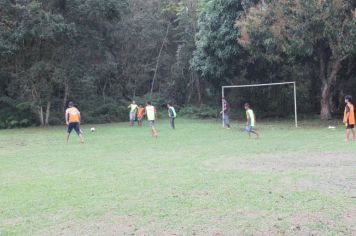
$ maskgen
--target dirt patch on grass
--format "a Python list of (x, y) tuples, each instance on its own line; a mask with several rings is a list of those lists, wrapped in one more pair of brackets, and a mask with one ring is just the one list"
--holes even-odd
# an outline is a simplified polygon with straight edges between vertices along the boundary
[(339, 235), (354, 235), (356, 232), (356, 222), (352, 218), (353, 213), (349, 212), (345, 213), (345, 217), (337, 218), (331, 218), (326, 212), (320, 211), (322, 212), (312, 212), (301, 214), (296, 215), (289, 217), (290, 222), (292, 223), (292, 227), (293, 231), (297, 231), (301, 235), (311, 235), (309, 234), (318, 235), (322, 235), (321, 231), (322, 232), (333, 232)]
[(220, 159), (207, 162), (205, 164), (218, 170), (238, 170), (261, 171), (274, 171), (299, 170), (307, 170), (310, 168), (334, 168), (343, 167), (341, 168), (350, 167), (356, 168), (356, 158), (350, 154), (340, 153), (314, 153), (312, 154), (299, 155), (281, 154), (269, 154), (251, 155), (247, 157), (243, 158), (229, 158), (224, 160)]
[[(143, 224), (140, 217), (130, 216), (117, 216), (110, 214), (108, 214), (99, 218), (80, 222), (66, 222), (66, 223), (46, 228), (33, 235), (38, 236), (58, 236), (63, 235), (68, 236), (72, 236), (109, 235), (149, 236), (153, 235), (162, 236), (188, 235), (199, 236), (217, 236), (240, 235), (244, 232), (237, 227), (235, 222), (227, 216), (212, 215), (210, 220), (212, 224), (206, 223), (185, 223), (171, 222), (166, 219), (153, 219), (149, 222)], [(261, 215), (261, 213), (248, 211), (240, 211), (241, 216), (246, 222), (250, 219)], [(191, 213), (197, 215), (213, 213), (211, 209), (207, 209), (200, 212), (199, 210)], [(268, 214), (266, 211), (262, 214)]]
[(315, 189), (330, 193), (337, 191), (345, 194), (349, 197), (356, 197), (356, 190), (355, 186), (356, 180), (356, 158), (350, 154), (342, 153), (315, 153), (311, 154), (298, 155), (282, 154), (270, 154), (252, 155), (245, 158), (235, 158), (221, 159), (205, 162), (204, 165), (215, 170), (225, 170), (248, 171), (260, 173), (270, 173), (297, 172), (304, 173), (311, 178), (296, 179), (286, 176), (285, 178), (281, 178), (281, 183), (283, 189), (296, 190), (298, 191)]
[(350, 210), (344, 214), (344, 219), (345, 221), (349, 226), (350, 231), (354, 233), (355, 235), (356, 233), (356, 208)]
[(252, 211), (248, 209), (242, 209), (236, 213), (235, 217), (220, 215), (211, 216), (210, 223), (206, 222), (202, 223), (181, 224), (176, 222), (170, 222), (165, 219), (156, 219), (141, 225), (142, 221), (139, 217), (131, 216), (117, 216), (110, 214), (104, 216), (96, 219), (78, 222), (69, 222), (42, 230), (35, 235), (39, 236), (72, 235), (106, 235), (119, 235), (148, 236), (152, 235), (163, 236), (186, 235), (203, 236), (257, 235), (322, 235), (322, 232), (338, 232), (339, 235), (353, 235), (355, 231), (355, 221), (356, 211), (352, 210), (344, 214), (345, 219), (342, 224), (338, 223), (339, 219), (333, 219), (325, 212), (316, 212), (294, 215), (285, 215), (281, 216), (271, 215), (266, 211)]
[(123, 216), (106, 215), (98, 219), (86, 221), (76, 222), (69, 222), (62, 224), (43, 229), (34, 235), (40, 236), (67, 235), (133, 235), (139, 230), (135, 224), (135, 217)]
[(15, 218), (12, 218), (4, 220), (4, 225), (13, 226), (19, 225), (19, 224), (23, 223), (23, 218), (19, 217)]

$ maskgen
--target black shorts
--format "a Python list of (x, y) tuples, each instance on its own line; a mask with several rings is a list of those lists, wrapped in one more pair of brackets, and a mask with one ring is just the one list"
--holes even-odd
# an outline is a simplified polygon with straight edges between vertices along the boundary
[(346, 129), (354, 129), (354, 126), (356, 125), (351, 124), (353, 125), (349, 124), (347, 124)]
[(155, 128), (155, 121), (153, 120), (149, 120), (149, 124), (151, 128)]
[(68, 133), (71, 133), (73, 129), (74, 129), (79, 136), (80, 132), (80, 123), (78, 122), (71, 122), (73, 123), (69, 123), (68, 128)]

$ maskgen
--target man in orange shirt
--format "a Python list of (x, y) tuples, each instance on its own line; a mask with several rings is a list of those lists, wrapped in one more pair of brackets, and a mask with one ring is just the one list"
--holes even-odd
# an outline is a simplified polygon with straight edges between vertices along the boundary
[(74, 108), (74, 104), (71, 100), (68, 104), (68, 108), (66, 109), (65, 116), (66, 123), (68, 127), (67, 142), (68, 143), (69, 138), (70, 134), (72, 131), (74, 129), (80, 138), (80, 142), (83, 143), (84, 143), (84, 141), (82, 133), (80, 127), (80, 122), (81, 118), (79, 110), (75, 107)]
[(350, 132), (351, 131), (353, 135), (353, 140), (356, 140), (356, 134), (354, 129), (355, 123), (355, 118), (354, 107), (352, 103), (352, 96), (349, 95), (345, 97), (345, 102), (346, 104), (344, 113), (344, 117), (343, 121), (346, 127), (346, 142), (349, 142)]
[(138, 107), (137, 112), (138, 126), (142, 126), (142, 122), (143, 116), (145, 112), (145, 108), (140, 104)]

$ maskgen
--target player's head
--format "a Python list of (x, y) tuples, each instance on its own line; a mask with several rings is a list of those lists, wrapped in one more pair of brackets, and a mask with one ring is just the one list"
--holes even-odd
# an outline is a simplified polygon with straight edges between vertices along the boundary
[(245, 103), (244, 106), (244, 107), (246, 110), (250, 108), (250, 104), (249, 103)]
[(345, 103), (351, 103), (352, 101), (352, 96), (351, 95), (347, 95), (346, 97), (345, 95)]
[(134, 99), (132, 102), (132, 104), (135, 104), (136, 103)]
[(73, 101), (69, 101), (68, 106), (69, 107), (73, 107), (74, 106), (74, 102)]
[(168, 108), (171, 107), (171, 106), (168, 102), (167, 105)]
[(152, 105), (151, 101), (147, 101), (147, 105)]

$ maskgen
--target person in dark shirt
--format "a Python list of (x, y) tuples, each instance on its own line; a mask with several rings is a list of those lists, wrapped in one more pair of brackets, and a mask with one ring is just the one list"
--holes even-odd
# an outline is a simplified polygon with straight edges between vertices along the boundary
[(170, 119), (170, 124), (172, 129), (175, 129), (175, 124), (176, 112), (174, 107), (169, 104), (167, 104), (168, 111), (168, 115)]
[(230, 129), (230, 123), (229, 119), (230, 111), (230, 106), (226, 99), (224, 98), (226, 97), (222, 97), (222, 103), (223, 109), (220, 113), (223, 117), (223, 121), (224, 127)]

